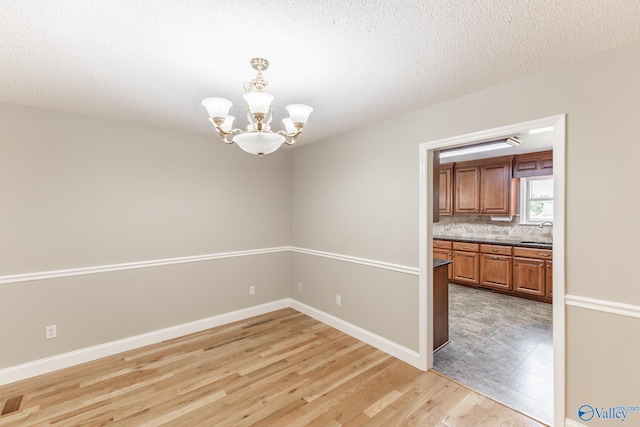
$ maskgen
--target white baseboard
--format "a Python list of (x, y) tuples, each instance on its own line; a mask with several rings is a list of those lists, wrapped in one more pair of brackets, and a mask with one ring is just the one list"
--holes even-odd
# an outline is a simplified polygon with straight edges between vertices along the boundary
[(126, 338), (33, 361), (0, 370), (0, 386), (98, 359), (197, 332), (289, 307), (294, 309), (370, 345), (415, 367), (420, 367), (420, 357), (418, 353), (385, 338), (324, 312), (295, 300), (288, 298), (203, 319)]
[(577, 422), (567, 418), (565, 421), (565, 427), (586, 427), (586, 426)]
[(337, 329), (384, 352), (405, 362), (419, 369), (420, 363), (420, 357), (419, 353), (350, 323), (293, 299), (290, 299), (290, 307), (317, 320)]
[(143, 334), (106, 343), (14, 366), (0, 370), (0, 385), (3, 385), (101, 358), (197, 332), (285, 308), (290, 306), (288, 298), (219, 315), (158, 330)]

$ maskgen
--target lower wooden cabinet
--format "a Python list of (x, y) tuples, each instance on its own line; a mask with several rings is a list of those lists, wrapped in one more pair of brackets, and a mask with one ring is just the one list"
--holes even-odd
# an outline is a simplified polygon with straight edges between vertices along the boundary
[(545, 296), (545, 279), (546, 275), (545, 270), (545, 261), (534, 259), (514, 257), (513, 262), (513, 273), (514, 291), (539, 296)]
[[(453, 261), (452, 245), (452, 241), (437, 240), (433, 240), (433, 258), (444, 260)], [(453, 268), (451, 262), (447, 267), (447, 277), (450, 281), (452, 278)]]
[(448, 289), (447, 266), (442, 265), (433, 269), (433, 348), (435, 352), (449, 342), (449, 332)]
[(453, 264), (452, 280), (455, 281), (475, 285), (479, 284), (479, 244), (467, 243), (453, 242)]
[(545, 261), (546, 273), (546, 291), (545, 295), (547, 299), (552, 299), (553, 283), (553, 261)]
[(434, 258), (454, 261), (448, 267), (448, 279), (453, 282), (476, 287), (489, 287), (510, 294), (531, 297), (537, 300), (545, 301), (551, 301), (553, 292), (552, 273), (553, 269), (552, 250), (525, 247), (484, 244), (439, 240), (434, 240), (433, 251)]
[(480, 285), (497, 289), (508, 290), (512, 290), (512, 258), (511, 253), (513, 249), (509, 246), (487, 245), (482, 244), (480, 248)]
[[(435, 249), (434, 247), (433, 252), (433, 258), (452, 261), (453, 257), (452, 251), (451, 250), (443, 249)], [(448, 279), (452, 279), (452, 272), (453, 274), (452, 264), (447, 265), (447, 277)]]
[(552, 295), (552, 279), (547, 277), (552, 275), (552, 250), (546, 250), (527, 248), (514, 248), (513, 267), (513, 288), (515, 292), (542, 297), (546, 297)]

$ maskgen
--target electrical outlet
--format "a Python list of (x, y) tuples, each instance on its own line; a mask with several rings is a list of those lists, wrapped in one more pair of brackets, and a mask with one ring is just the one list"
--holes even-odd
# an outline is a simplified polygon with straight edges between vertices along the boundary
[(254, 295), (256, 291), (255, 286), (250, 286), (249, 290), (249, 294), (252, 295)]
[(302, 282), (299, 282), (298, 285), (298, 291), (302, 291)]
[(55, 325), (45, 326), (45, 339), (49, 339), (56, 338), (57, 336), (57, 326)]
[(336, 305), (339, 305), (340, 307), (341, 303), (341, 297), (340, 295), (336, 295)]

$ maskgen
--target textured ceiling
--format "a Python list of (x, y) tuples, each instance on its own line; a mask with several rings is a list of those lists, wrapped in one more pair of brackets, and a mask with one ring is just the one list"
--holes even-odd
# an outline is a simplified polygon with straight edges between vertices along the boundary
[(301, 142), (315, 141), (344, 131), (348, 128), (436, 103), (582, 57), (640, 40), (640, 0), (305, 0), (183, 0), (0, 0), (0, 102), (46, 108), (145, 123), (210, 135), (214, 132), (200, 103), (204, 97), (223, 96), (235, 102), (231, 112), (243, 120), (242, 84), (256, 75), (248, 63), (253, 56), (263, 56), (272, 62), (264, 77), (270, 82), (268, 89), (276, 98), (274, 123), (284, 116), (284, 106), (289, 103), (307, 103), (315, 108)]

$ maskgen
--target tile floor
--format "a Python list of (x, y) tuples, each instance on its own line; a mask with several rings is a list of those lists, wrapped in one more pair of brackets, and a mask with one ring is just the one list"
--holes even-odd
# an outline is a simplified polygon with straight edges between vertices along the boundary
[(451, 342), (434, 355), (434, 369), (465, 385), (515, 409), (530, 415), (550, 425), (553, 421), (553, 380), (552, 305), (499, 294), (490, 291), (449, 284), (449, 329)]

